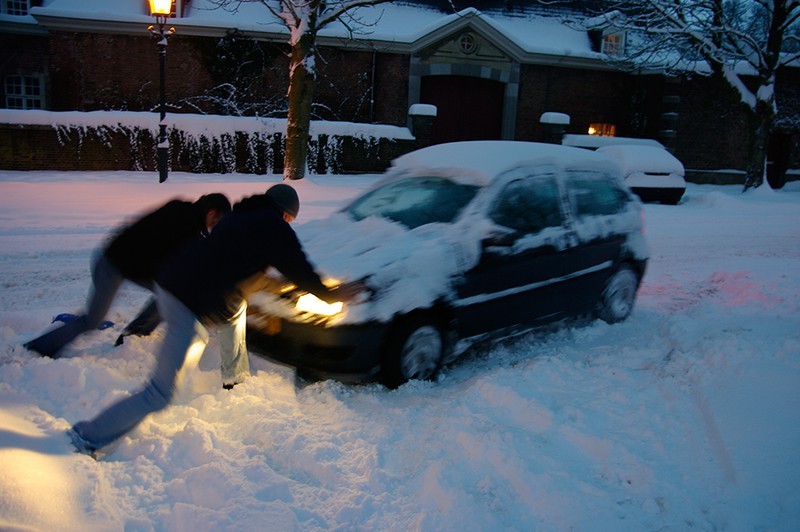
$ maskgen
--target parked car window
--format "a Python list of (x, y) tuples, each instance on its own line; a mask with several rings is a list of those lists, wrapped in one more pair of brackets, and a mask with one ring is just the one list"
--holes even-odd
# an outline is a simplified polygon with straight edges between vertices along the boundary
[(352, 204), (346, 211), (358, 221), (370, 216), (379, 216), (396, 221), (412, 229), (430, 223), (451, 223), (463, 208), (477, 194), (478, 186), (457, 183), (449, 179), (437, 177), (415, 177), (392, 182), (365, 195)]
[(498, 224), (527, 234), (536, 233), (546, 228), (559, 226), (563, 223), (564, 219), (560, 206), (560, 198), (558, 188), (553, 175), (518, 179), (510, 182), (500, 194), (490, 214), (491, 219)]
[(624, 207), (626, 198), (625, 194), (614, 182), (611, 177), (603, 173), (586, 171), (584, 172), (569, 172), (566, 182), (570, 205), (575, 216), (582, 217), (596, 215), (610, 215), (620, 212)]

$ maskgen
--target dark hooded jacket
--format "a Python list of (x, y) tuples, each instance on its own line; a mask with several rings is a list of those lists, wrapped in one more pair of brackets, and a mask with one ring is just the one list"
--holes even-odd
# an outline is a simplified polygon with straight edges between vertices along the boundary
[(207, 238), (194, 240), (170, 257), (158, 277), (159, 285), (172, 294), (191, 310), (204, 323), (221, 323), (230, 319), (238, 309), (245, 296), (241, 287), (243, 283), (272, 266), (300, 288), (330, 302), (334, 299), (308, 261), (294, 232), (277, 208), (264, 195), (248, 197), (235, 206), (230, 214), (219, 223)]
[(120, 271), (125, 278), (146, 287), (152, 287), (158, 271), (166, 257), (186, 242), (205, 234), (206, 229), (203, 210), (194, 203), (180, 200), (173, 200), (124, 228), (109, 242), (104, 252), (109, 261)]

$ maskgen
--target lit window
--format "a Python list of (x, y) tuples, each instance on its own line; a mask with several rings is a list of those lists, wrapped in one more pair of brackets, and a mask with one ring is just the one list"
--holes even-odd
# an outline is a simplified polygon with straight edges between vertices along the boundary
[(21, 75), (14, 75), (5, 77), (5, 85), (6, 107), (10, 109), (43, 109), (43, 98), (42, 81), (39, 76)]
[(603, 35), (602, 49), (601, 52), (608, 55), (617, 56), (622, 55), (624, 51), (624, 33), (608, 33)]
[(615, 136), (615, 125), (610, 123), (591, 123), (588, 129), (588, 134), (596, 136)]
[(0, 13), (10, 15), (24, 16), (28, 14), (30, 7), (30, 0), (2, 0)]

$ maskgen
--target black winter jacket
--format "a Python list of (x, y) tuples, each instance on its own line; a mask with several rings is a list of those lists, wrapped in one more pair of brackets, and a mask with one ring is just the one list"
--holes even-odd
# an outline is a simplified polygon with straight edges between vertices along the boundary
[(173, 200), (124, 228), (109, 242), (104, 252), (106, 256), (125, 278), (146, 287), (152, 287), (157, 273), (166, 257), (186, 242), (198, 237), (206, 231), (203, 213), (197, 206), (190, 202), (179, 200)]
[(275, 268), (300, 288), (330, 302), (335, 299), (323, 284), (304, 254), (301, 245), (289, 224), (283, 220), (282, 214), (265, 196), (251, 196), (234, 207), (233, 212), (221, 221), (207, 238), (194, 240), (186, 245), (166, 262), (158, 277), (159, 285), (172, 294), (191, 310), (204, 323), (221, 323), (230, 319), (238, 309), (245, 296), (240, 284), (271, 266)]

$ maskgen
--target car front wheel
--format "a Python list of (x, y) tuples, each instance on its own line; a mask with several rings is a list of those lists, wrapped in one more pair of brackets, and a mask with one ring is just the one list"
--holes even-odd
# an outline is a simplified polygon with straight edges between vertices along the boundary
[(638, 277), (630, 266), (623, 266), (615, 272), (607, 282), (601, 297), (600, 307), (597, 315), (604, 321), (608, 323), (616, 323), (625, 320), (630, 314), (633, 308), (638, 286)]
[(441, 329), (432, 323), (418, 320), (414, 320), (400, 326), (387, 342), (382, 363), (381, 382), (391, 388), (395, 388), (410, 380), (428, 380), (435, 376), (441, 362), (444, 349), (444, 339)]

